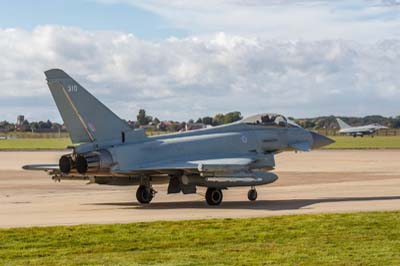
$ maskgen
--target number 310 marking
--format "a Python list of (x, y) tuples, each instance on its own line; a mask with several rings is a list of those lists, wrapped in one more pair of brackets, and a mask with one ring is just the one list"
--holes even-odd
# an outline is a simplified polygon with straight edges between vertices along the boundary
[(68, 85), (68, 87), (67, 88), (69, 93), (76, 92), (78, 92), (78, 86), (76, 85)]

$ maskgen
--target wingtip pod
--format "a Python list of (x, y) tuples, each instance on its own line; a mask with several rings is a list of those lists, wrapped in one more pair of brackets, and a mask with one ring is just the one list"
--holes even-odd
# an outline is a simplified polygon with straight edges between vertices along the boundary
[(39, 165), (26, 165), (22, 166), (23, 171), (24, 170), (37, 171), (55, 171), (59, 170), (59, 165), (53, 164), (43, 164)]

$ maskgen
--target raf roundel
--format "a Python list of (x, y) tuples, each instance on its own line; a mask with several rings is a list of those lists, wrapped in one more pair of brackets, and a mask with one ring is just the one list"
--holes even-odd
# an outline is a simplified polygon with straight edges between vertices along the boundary
[(96, 126), (95, 128), (94, 124), (90, 123), (88, 123), (88, 127), (90, 131), (94, 133), (95, 131), (96, 133)]
[(246, 136), (244, 135), (241, 136), (241, 140), (243, 143), (247, 143), (248, 140)]

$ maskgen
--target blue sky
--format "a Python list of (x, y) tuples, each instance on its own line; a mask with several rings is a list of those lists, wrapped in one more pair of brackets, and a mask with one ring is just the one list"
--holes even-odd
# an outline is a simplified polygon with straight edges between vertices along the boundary
[(45, 83), (43, 72), (50, 68), (62, 68), (103, 101), (120, 116), (132, 120), (140, 108), (145, 108), (152, 115), (164, 119), (186, 120), (217, 113), (237, 110), (246, 115), (263, 112), (279, 112), (289, 116), (300, 117), (324, 115), (357, 115), (380, 114), (390, 116), (399, 115), (398, 100), (400, 92), (400, 1), (396, 0), (247, 0), (206, 0), (198, 1), (162, 0), (11, 1), (0, 1), (0, 92), (0, 120), (14, 120), (18, 114), (24, 114), (31, 120), (61, 120)]
[(5, 28), (12, 28), (17, 27), (31, 30), (37, 26), (51, 24), (56, 25), (73, 26), (88, 30), (110, 30), (130, 32), (141, 38), (158, 40), (167, 37), (184, 35), (185, 31), (168, 26), (168, 22), (159, 15), (135, 6), (126, 3), (104, 4), (93, 1), (77, 0), (62, 1), (58, 0), (52, 1), (48, 0), (30, 1), (26, 0), (10, 1), (1, 0), (0, 3), (0, 27)]

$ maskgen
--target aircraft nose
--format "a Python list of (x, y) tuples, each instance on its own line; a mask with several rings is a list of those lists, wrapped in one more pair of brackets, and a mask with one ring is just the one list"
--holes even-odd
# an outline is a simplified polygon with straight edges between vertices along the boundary
[(335, 142), (335, 141), (323, 135), (310, 131), (313, 140), (312, 149), (317, 149), (322, 147), (325, 146), (329, 145)]

